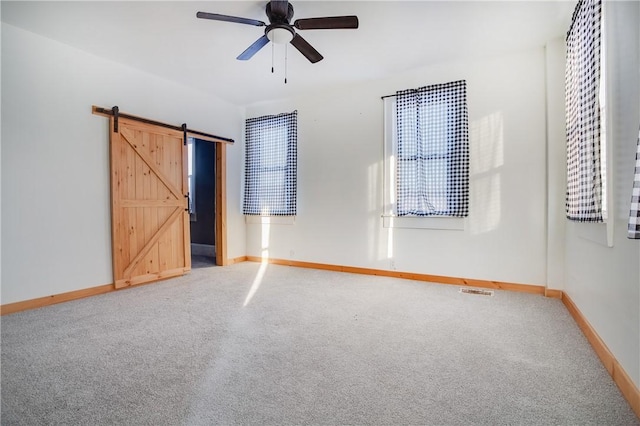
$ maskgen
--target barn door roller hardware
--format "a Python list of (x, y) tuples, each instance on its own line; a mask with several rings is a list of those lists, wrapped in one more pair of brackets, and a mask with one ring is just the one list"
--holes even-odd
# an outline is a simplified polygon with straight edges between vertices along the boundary
[(186, 147), (187, 143), (187, 124), (185, 123), (183, 123), (181, 127), (183, 132), (183, 143)]
[(154, 125), (183, 132), (185, 145), (188, 136), (207, 141), (233, 144), (235, 140), (228, 138), (222, 137), (196, 130), (188, 129), (186, 123), (179, 126), (169, 124), (141, 117), (131, 115), (120, 112), (118, 105), (111, 108), (105, 108), (94, 106), (92, 108), (93, 114), (107, 116), (112, 116), (114, 119), (114, 132), (118, 132), (118, 122), (119, 118), (123, 118), (133, 120), (147, 124)]
[(112, 106), (112, 112), (114, 119), (114, 133), (117, 133), (118, 131), (118, 124), (119, 112), (119, 108), (118, 106), (114, 106), (113, 108)]

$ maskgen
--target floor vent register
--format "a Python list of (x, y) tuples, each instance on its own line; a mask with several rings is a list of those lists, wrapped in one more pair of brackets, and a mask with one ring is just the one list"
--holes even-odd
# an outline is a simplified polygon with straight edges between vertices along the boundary
[(461, 288), (460, 291), (462, 293), (478, 295), (491, 296), (493, 296), (494, 292), (490, 290), (477, 289), (469, 288)]

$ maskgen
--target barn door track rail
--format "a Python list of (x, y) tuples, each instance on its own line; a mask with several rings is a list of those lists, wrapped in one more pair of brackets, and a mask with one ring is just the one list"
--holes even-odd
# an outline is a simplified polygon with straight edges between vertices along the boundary
[(185, 123), (179, 126), (169, 124), (120, 112), (118, 106), (114, 106), (111, 108), (105, 108), (96, 106), (92, 106), (92, 113), (97, 115), (110, 116), (114, 117), (114, 132), (118, 132), (118, 119), (123, 118), (138, 121), (144, 123), (163, 127), (183, 132), (184, 136), (184, 144), (187, 144), (187, 137), (192, 137), (198, 139), (215, 142), (234, 144), (234, 140), (232, 139), (219, 136), (191, 129), (189, 129)]

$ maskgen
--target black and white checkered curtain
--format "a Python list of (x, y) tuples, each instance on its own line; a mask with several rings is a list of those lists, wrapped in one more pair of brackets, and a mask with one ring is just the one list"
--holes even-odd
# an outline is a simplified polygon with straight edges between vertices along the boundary
[(567, 154), (567, 177), (566, 214), (569, 219), (579, 221), (601, 222), (603, 218), (602, 211), (602, 184), (600, 150), (600, 139), (601, 123), (599, 98), (600, 82), (601, 0), (580, 0), (574, 12), (572, 25), (567, 36), (567, 57), (565, 75)]
[(246, 145), (245, 166), (245, 189), (243, 211), (244, 215), (296, 215), (296, 199), (297, 149), (297, 111), (290, 113), (246, 119), (245, 140)]
[(630, 212), (628, 226), (628, 238), (633, 239), (640, 239), (640, 130), (639, 132), (637, 146), (636, 158), (635, 173), (633, 186)]
[(468, 215), (469, 193), (469, 154), (468, 115), (466, 97), (466, 82), (462, 80), (448, 83), (432, 85), (416, 89), (400, 91), (396, 93), (397, 131), (397, 171), (396, 176), (397, 216), (443, 216), (464, 217)]

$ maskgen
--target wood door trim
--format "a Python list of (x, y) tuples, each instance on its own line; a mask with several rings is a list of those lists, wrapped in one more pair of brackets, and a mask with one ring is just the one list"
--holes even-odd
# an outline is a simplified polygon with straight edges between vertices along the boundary
[(231, 140), (220, 139), (219, 137), (212, 137), (206, 136), (199, 132), (195, 131), (191, 131), (187, 130), (187, 136), (196, 139), (203, 140), (209, 142), (224, 144), (231, 144), (235, 143)]
[(154, 234), (152, 238), (148, 241), (138, 253), (128, 266), (123, 272), (123, 277), (126, 279), (130, 278), (132, 272), (137, 266), (142, 259), (148, 254), (151, 249), (160, 238), (167, 230), (180, 216), (182, 212), (182, 208), (178, 207), (172, 213), (158, 230)]
[(225, 266), (229, 264), (229, 260), (227, 257), (227, 226), (226, 191), (226, 144), (217, 144), (215, 151), (215, 182), (216, 187), (215, 202), (215, 236), (216, 264), (219, 266)]
[(183, 250), (185, 258), (185, 263), (184, 272), (187, 272), (191, 270), (191, 239), (190, 230), (191, 226), (190, 222), (189, 201), (189, 191), (190, 191), (188, 183), (188, 151), (186, 135), (183, 135), (182, 156), (183, 163), (182, 166), (183, 170), (185, 171), (182, 176), (182, 193), (185, 194), (183, 199), (185, 208), (182, 212), (184, 217), (182, 221), (183, 227), (182, 233), (190, 238), (183, 238)]
[(127, 128), (123, 128), (120, 133), (124, 138), (124, 139), (132, 148), (136, 153), (145, 163), (149, 168), (157, 177), (177, 199), (182, 199), (185, 195), (175, 187), (165, 176), (158, 168), (156, 164), (144, 153), (137, 149), (137, 145), (129, 139), (136, 139), (129, 132)]

